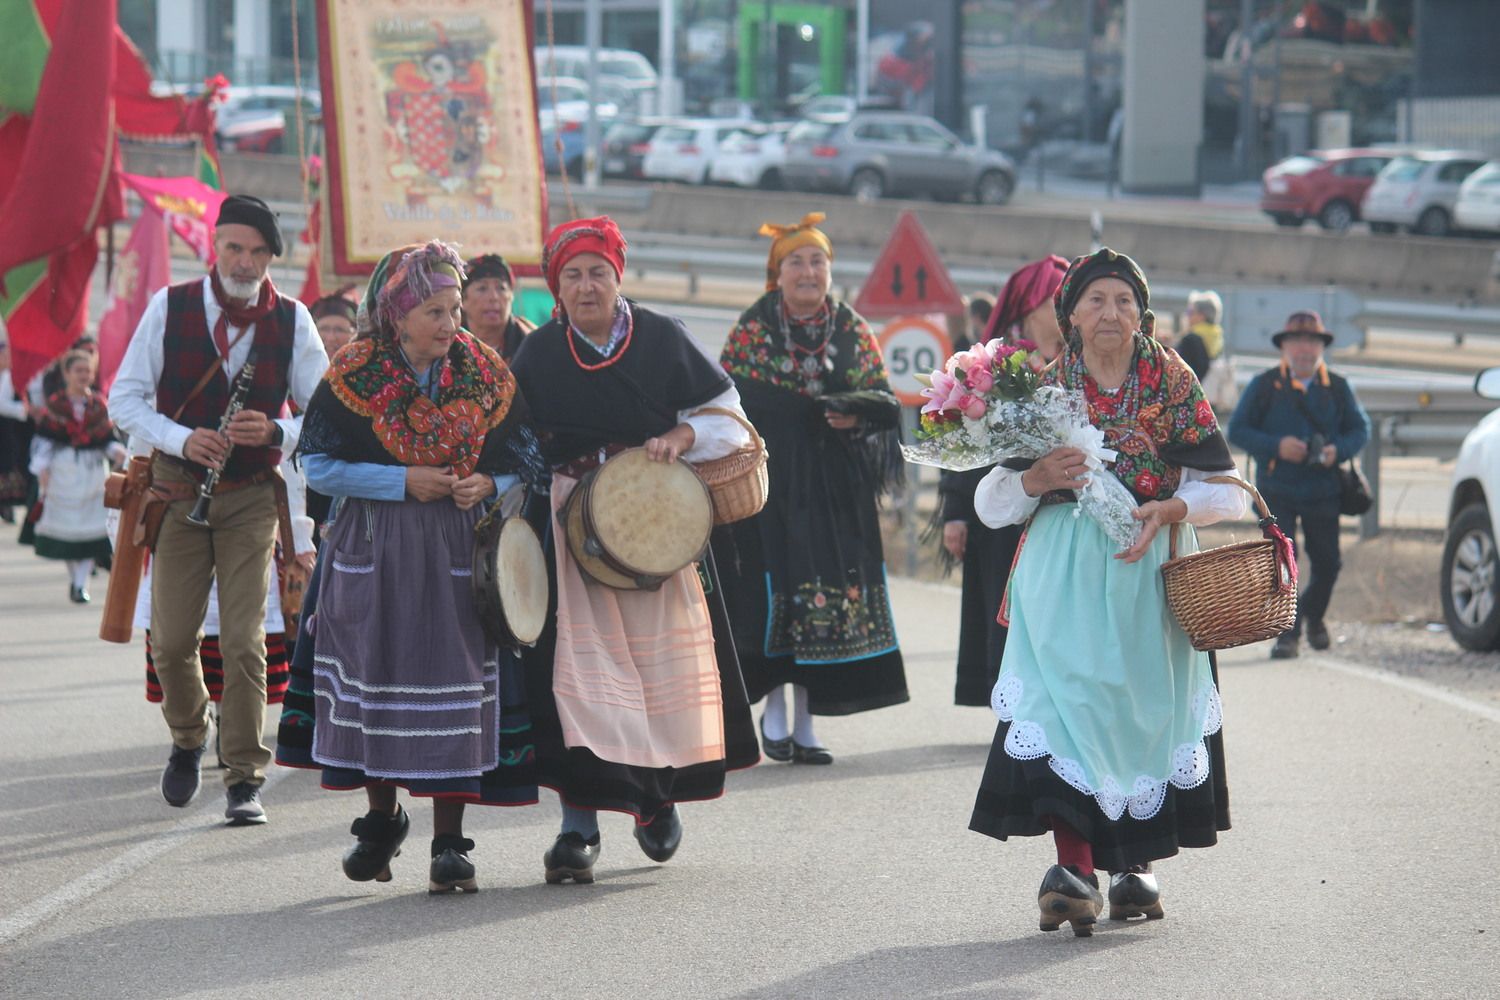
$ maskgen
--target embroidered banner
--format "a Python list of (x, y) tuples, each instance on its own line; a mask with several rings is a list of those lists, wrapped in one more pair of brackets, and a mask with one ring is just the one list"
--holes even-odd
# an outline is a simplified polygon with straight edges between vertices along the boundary
[(436, 237), (463, 245), (465, 253), (496, 252), (527, 271), (539, 264), (546, 209), (533, 76), (533, 13), (531, 0), (321, 0), (318, 10), (320, 63), (327, 155), (332, 263), (336, 274), (365, 274), (390, 249)]

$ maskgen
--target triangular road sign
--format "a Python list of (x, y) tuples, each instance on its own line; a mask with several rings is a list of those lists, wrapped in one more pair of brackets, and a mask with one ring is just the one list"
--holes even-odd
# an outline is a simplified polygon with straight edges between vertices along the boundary
[(891, 236), (867, 277), (854, 304), (855, 311), (866, 317), (885, 317), (929, 313), (961, 314), (965, 309), (963, 299), (950, 277), (937, 251), (916, 215), (908, 210), (901, 214)]

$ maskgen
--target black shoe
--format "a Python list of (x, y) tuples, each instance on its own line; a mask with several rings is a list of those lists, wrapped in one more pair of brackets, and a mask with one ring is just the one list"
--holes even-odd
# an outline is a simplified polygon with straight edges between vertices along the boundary
[(242, 781), (228, 787), (226, 793), (227, 805), (225, 813), (226, 825), (233, 826), (259, 825), (267, 822), (267, 815), (260, 801), (260, 788), (248, 782)]
[(821, 765), (829, 765), (833, 763), (833, 756), (827, 748), (819, 746), (805, 746), (792, 739), (792, 761), (798, 764)]
[(1290, 633), (1284, 633), (1276, 639), (1269, 658), (1279, 660), (1297, 658), (1299, 642), (1297, 636)]
[(175, 807), (185, 807), (196, 795), (200, 787), (201, 763), (204, 747), (191, 749), (174, 746), (160, 781), (161, 794), (167, 803)]
[(70, 585), (69, 590), (69, 595), (70, 599), (73, 603), (84, 604), (90, 603), (91, 597), (89, 593), (84, 588)]
[(586, 840), (577, 832), (570, 831), (559, 834), (553, 846), (544, 855), (545, 877), (547, 884), (561, 883), (570, 878), (581, 884), (593, 883), (594, 879), (592, 869), (600, 853), (600, 835), (596, 833)]
[(1148, 864), (1111, 875), (1108, 897), (1110, 908), (1108, 918), (1113, 921), (1121, 921), (1143, 915), (1149, 920), (1161, 919), (1164, 915), (1159, 886)]
[(475, 847), (474, 841), (458, 836), (444, 834), (432, 839), (432, 860), (430, 871), (429, 894), (444, 894), (461, 890), (464, 894), (478, 892), (475, 867), (468, 857), (467, 852)]
[(683, 829), (679, 813), (675, 805), (670, 805), (658, 812), (649, 824), (637, 824), (634, 831), (636, 840), (647, 857), (656, 862), (663, 863), (671, 859), (680, 845), (682, 837)]
[(764, 724), (764, 714), (759, 722), (760, 737), (764, 754), (771, 760), (781, 762), (791, 761), (793, 757), (793, 742), (790, 736), (782, 739), (771, 739), (766, 734)]
[(1316, 651), (1324, 651), (1330, 648), (1330, 637), (1325, 623), (1320, 621), (1316, 622), (1309, 621), (1306, 626), (1307, 638), (1310, 647)]
[(373, 811), (352, 822), (350, 833), (358, 838), (358, 842), (345, 851), (342, 861), (343, 871), (349, 879), (360, 882), (369, 881), (387, 882), (391, 880), (390, 861), (400, 854), (400, 846), (408, 834), (410, 825), (408, 813), (398, 805), (398, 813), (393, 816)]
[(1053, 865), (1045, 875), (1038, 894), (1040, 914), (1039, 928), (1043, 931), (1056, 931), (1063, 922), (1070, 923), (1076, 937), (1089, 937), (1103, 906), (1103, 897), (1099, 891), (1097, 874), (1090, 872), (1086, 877), (1074, 866)]

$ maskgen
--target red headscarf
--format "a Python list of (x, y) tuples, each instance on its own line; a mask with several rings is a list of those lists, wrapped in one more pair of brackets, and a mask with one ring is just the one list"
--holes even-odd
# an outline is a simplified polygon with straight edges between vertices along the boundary
[(1069, 262), (1061, 256), (1051, 255), (1041, 260), (1025, 265), (1010, 276), (990, 317), (980, 341), (987, 342), (996, 337), (1002, 337), (1033, 311), (1051, 302), (1069, 267)]
[(627, 243), (616, 223), (606, 215), (559, 224), (546, 236), (542, 264), (547, 284), (555, 298), (559, 295), (560, 272), (569, 260), (582, 253), (593, 253), (601, 256), (612, 265), (618, 281), (623, 275)]

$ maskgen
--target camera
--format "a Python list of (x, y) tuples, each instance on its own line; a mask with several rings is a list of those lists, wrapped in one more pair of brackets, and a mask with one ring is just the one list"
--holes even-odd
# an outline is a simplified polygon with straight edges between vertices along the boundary
[(1314, 433), (1307, 441), (1307, 454), (1304, 460), (1304, 464), (1322, 464), (1323, 451), (1329, 443), (1326, 437), (1320, 433)]

